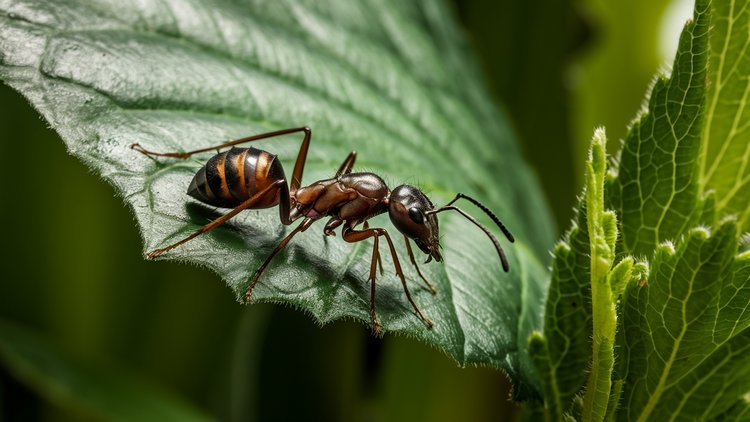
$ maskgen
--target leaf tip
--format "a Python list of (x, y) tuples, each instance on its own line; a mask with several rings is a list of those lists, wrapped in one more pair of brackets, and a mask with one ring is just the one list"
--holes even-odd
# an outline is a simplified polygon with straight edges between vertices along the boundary
[(541, 331), (535, 330), (529, 334), (529, 351), (532, 356), (538, 356), (542, 354), (544, 350), (547, 346), (547, 340), (544, 336)]
[(601, 126), (595, 129), (589, 154), (589, 161), (592, 163), (593, 169), (597, 174), (603, 174), (606, 168), (606, 144), (607, 140), (605, 128)]
[[(555, 246), (553, 252), (553, 256), (562, 258), (566, 256), (570, 253), (571, 249), (571, 247), (567, 242), (563, 241), (559, 241)], [(748, 241), (750, 242), (750, 237), (748, 237)]]
[(698, 226), (689, 230), (688, 235), (688, 237), (693, 237), (697, 238), (701, 240), (705, 240), (711, 236), (711, 231), (709, 227), (705, 226)]
[(669, 256), (674, 256), (676, 252), (675, 247), (673, 242), (669, 240), (667, 240), (658, 245), (656, 250), (657, 254), (665, 254)]
[(629, 256), (622, 259), (609, 273), (607, 277), (607, 281), (614, 295), (619, 296), (632, 278), (632, 268), (635, 260)]
[(739, 255), (741, 256), (746, 254), (750, 254), (750, 232), (748, 233), (744, 233), (740, 238), (738, 244), (739, 242)]

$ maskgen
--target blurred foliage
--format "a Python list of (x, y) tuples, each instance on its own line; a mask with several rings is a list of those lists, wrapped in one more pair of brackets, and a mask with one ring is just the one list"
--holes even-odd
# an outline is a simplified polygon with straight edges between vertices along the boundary
[[(493, 420), (513, 418), (519, 408), (506, 401), (510, 388), (501, 373), (481, 368), (461, 369), (441, 353), (404, 338), (373, 339), (361, 325), (341, 321), (319, 329), (304, 315), (284, 307), (265, 305), (238, 307), (231, 292), (208, 271), (174, 264), (143, 262), (140, 241), (130, 212), (107, 186), (66, 153), (63, 145), (19, 95), (3, 85), (0, 89), (0, 125), (4, 139), (0, 144), (0, 176), (5, 182), (1, 218), (5, 224), (0, 279), (0, 318), (43, 332), (48, 341), (83, 359), (145, 375), (160, 387), (172, 391), (222, 421), (282, 418), (333, 420)], [(524, 1), (495, 3), (473, 0), (456, 2), (456, 10), (481, 58), (497, 99), (514, 117), (528, 159), (536, 167), (561, 227), (567, 226), (577, 188), (571, 181), (582, 182), (584, 151), (594, 125), (606, 125), (611, 139), (621, 138), (661, 60), (656, 54), (658, 21), (666, 2), (564, 2)], [(81, 420), (87, 417), (73, 408), (52, 405), (0, 368), (0, 420)], [(550, 85), (536, 90), (538, 82)]]
[[(465, 23), (470, 40), (478, 52), (495, 95), (513, 118), (526, 158), (537, 170), (560, 229), (568, 226), (576, 196), (583, 184), (584, 163), (593, 128), (603, 125), (607, 128), (610, 152), (617, 151), (630, 121), (643, 102), (644, 95), (657, 70), (672, 58), (659, 55), (658, 37), (663, 13), (670, 0), (641, 0), (629, 1), (585, 0), (549, 1), (542, 0), (520, 1), (507, 0), (495, 2), (476, 0), (456, 2), (459, 15)], [(681, 24), (674, 28), (679, 31)]]
[[(572, 92), (571, 113), (572, 135), (574, 139), (572, 152), (575, 174), (578, 179), (577, 188), (583, 185), (584, 163), (593, 127), (604, 126), (607, 131), (609, 154), (619, 151), (631, 121), (641, 107), (658, 69), (668, 66), (672, 62), (674, 52), (660, 52), (659, 36), (664, 12), (671, 0), (642, 0), (624, 1), (588, 0), (581, 4), (582, 12), (592, 27), (593, 37), (591, 45), (584, 53), (577, 56), (574, 65), (566, 71), (566, 81)], [(669, 35), (676, 41), (684, 21), (674, 27), (675, 33)]]

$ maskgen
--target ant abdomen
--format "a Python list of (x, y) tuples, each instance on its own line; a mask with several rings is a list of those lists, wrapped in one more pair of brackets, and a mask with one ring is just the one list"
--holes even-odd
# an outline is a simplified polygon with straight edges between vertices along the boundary
[[(233, 148), (227, 151), (214, 155), (207, 162), (195, 175), (188, 189), (188, 194), (194, 198), (209, 205), (227, 208), (234, 208), (270, 185), (280, 180), (286, 180), (283, 168), (276, 156), (260, 149), (251, 148)], [(278, 205), (280, 201), (280, 189), (272, 189), (251, 207), (257, 209), (272, 207)]]

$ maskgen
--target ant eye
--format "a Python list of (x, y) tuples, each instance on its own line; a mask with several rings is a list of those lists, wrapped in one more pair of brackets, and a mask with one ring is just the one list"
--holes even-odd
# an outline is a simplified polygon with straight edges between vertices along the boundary
[(408, 212), (410, 219), (416, 223), (421, 224), (425, 223), (424, 222), (424, 217), (422, 213), (420, 212), (418, 208), (414, 207), (410, 208), (409, 208)]

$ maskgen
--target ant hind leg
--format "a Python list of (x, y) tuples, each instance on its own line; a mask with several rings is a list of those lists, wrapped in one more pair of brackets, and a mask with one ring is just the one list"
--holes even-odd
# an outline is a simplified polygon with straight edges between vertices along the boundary
[(286, 182), (281, 180), (268, 186), (239, 205), (226, 214), (218, 218), (204, 226), (185, 238), (166, 247), (153, 250), (147, 253), (146, 258), (152, 259), (185, 243), (202, 234), (212, 230), (219, 226), (238, 214), (240, 212), (253, 206), (259, 199), (264, 197), (268, 192), (275, 188), (278, 189), (281, 184)]
[(170, 157), (182, 159), (186, 159), (195, 154), (204, 152), (208, 152), (231, 146), (284, 135), (297, 132), (304, 132), (305, 135), (296, 159), (290, 186), (290, 190), (294, 191), (300, 186), (310, 142), (311, 140), (311, 129), (308, 127), (298, 127), (264, 133), (230, 141), (216, 145), (187, 152), (175, 152), (163, 153), (151, 151), (146, 149), (137, 143), (131, 144), (130, 148), (140, 152), (147, 156)]

